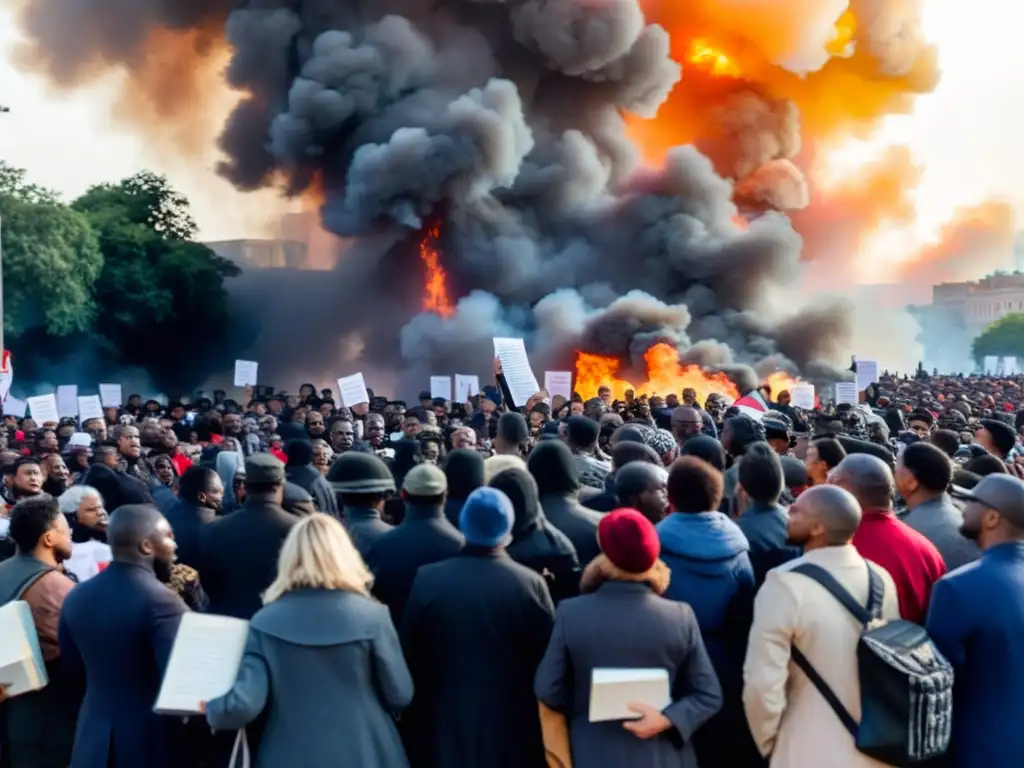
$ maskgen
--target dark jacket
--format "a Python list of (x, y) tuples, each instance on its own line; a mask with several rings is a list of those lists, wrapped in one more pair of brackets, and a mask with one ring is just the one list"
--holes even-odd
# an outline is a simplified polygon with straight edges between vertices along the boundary
[(311, 464), (297, 466), (287, 466), (286, 471), (286, 477), (288, 481), (300, 487), (312, 496), (315, 505), (318, 511), (338, 518), (339, 514), (335, 497), (334, 491), (323, 475)]
[(491, 480), (490, 485), (506, 494), (511, 500), (515, 510), (515, 518), (512, 530), (512, 541), (506, 552), (517, 562), (544, 576), (556, 604), (562, 599), (578, 594), (581, 571), (576, 551), (568, 537), (549, 523), (544, 515), (539, 503), (537, 484), (527, 470), (511, 469), (500, 473)]
[(204, 527), (201, 533), (200, 577), (210, 600), (209, 612), (249, 620), (262, 606), (261, 594), (276, 578), (278, 557), (281, 545), (298, 518), (273, 503), (248, 498), (241, 509)]
[(459, 529), (459, 517), (466, 498), (477, 488), (484, 485), (485, 474), (483, 457), (478, 451), (470, 449), (455, 449), (445, 457), (444, 468), (448, 485), (448, 494), (445, 504), (445, 516), (455, 528)]
[(231, 730), (243, 728), (265, 711), (267, 719), (258, 750), (257, 768), (334, 768), (340, 761), (361, 768), (407, 768), (408, 764), (392, 713), (407, 707), (413, 696), (413, 685), (396, 633), (385, 607), (363, 596), (337, 590), (293, 590), (258, 611), (252, 619), (246, 650), (236, 682), (230, 692), (207, 703), (207, 719), (213, 728)]
[(1024, 650), (1019, 639), (1024, 635), (1024, 542), (1015, 542), (991, 547), (976, 561), (960, 568), (939, 580), (933, 589), (926, 627), (935, 644), (952, 665), (955, 673), (953, 729), (948, 765), (952, 768), (998, 768), (1020, 765), (1024, 749), (1024, 735), (1019, 716), (1024, 707)]
[(580, 502), (583, 507), (598, 513), (605, 513), (613, 511), (619, 507), (618, 500), (615, 473), (610, 473), (606, 480), (605, 489), (601, 492), (590, 494), (580, 496)]
[(178, 561), (196, 569), (200, 568), (200, 536), (204, 525), (202, 512), (198, 507), (183, 500), (179, 500), (176, 504), (164, 513), (174, 533), (175, 541), (178, 547), (177, 554)]
[(282, 502), (282, 507), (285, 511), (298, 517), (304, 517), (314, 514), (318, 511), (313, 498), (310, 493), (298, 485), (287, 480), (284, 485), (284, 490)]
[(61, 613), (59, 635), (62, 662), (74, 673), (84, 676), (87, 685), (79, 717), (71, 768), (101, 768), (109, 765), (178, 768), (182, 736), (180, 720), (155, 714), (153, 708), (182, 614), (187, 610), (181, 599), (144, 567), (115, 561), (94, 577), (74, 588), (65, 599)]
[(355, 547), (365, 561), (369, 561), (370, 553), (376, 542), (395, 528), (383, 520), (377, 510), (352, 507), (344, 507), (344, 522)]
[(545, 768), (537, 705), (531, 683), (549, 639), (555, 612), (544, 580), (531, 570), (516, 563), (504, 553), (467, 547), (456, 557), (420, 568), (404, 612), (401, 630), (402, 643), (417, 692), (406, 719), (407, 752), (414, 766), (425, 768)]
[(437, 507), (414, 505), (407, 502), (405, 515), (402, 523), (378, 540), (371, 550), (370, 561), (375, 577), (373, 590), (376, 597), (388, 606), (393, 620), (399, 627), (403, 609), (417, 572), (421, 566), (441, 561), (457, 554), (463, 548), (464, 538), (444, 517), (441, 506)]
[(541, 506), (548, 521), (568, 537), (576, 551), (580, 566), (584, 568), (601, 552), (597, 540), (597, 527), (602, 515), (580, 505), (579, 496), (582, 487), (572, 454), (566, 445), (559, 441), (548, 441), (538, 444), (529, 457), (528, 468), (537, 483)]
[[(656, 766), (660, 768), (697, 768), (692, 735), (722, 706), (721, 689), (703, 643), (691, 606), (658, 597), (647, 584), (613, 580), (600, 586), (596, 592), (561, 602), (557, 610), (555, 624), (548, 650), (536, 673), (535, 690), (537, 697), (549, 707), (565, 714), (569, 726), (573, 763), (577, 766)], [(590, 723), (588, 717), (592, 670), (599, 667), (626, 668), (663, 668), (668, 670), (673, 702), (663, 711), (675, 727), (655, 738), (643, 740), (630, 733), (617, 721)]]
[(788, 544), (788, 513), (780, 504), (762, 504), (751, 501), (750, 505), (735, 521), (747, 539), (749, 546), (749, 556), (755, 577), (755, 588), (760, 588), (769, 570), (802, 554), (800, 548)]

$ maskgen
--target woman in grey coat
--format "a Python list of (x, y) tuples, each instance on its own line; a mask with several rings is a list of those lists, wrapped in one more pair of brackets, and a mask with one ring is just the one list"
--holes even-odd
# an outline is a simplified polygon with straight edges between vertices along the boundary
[(413, 697), (413, 684), (387, 607), (368, 597), (372, 578), (341, 524), (329, 515), (315, 514), (294, 525), (282, 547), (277, 576), (264, 595), (265, 606), (253, 616), (244, 657), (234, 686), (228, 693), (205, 704), (208, 723), (217, 730), (240, 730), (266, 710), (266, 725), (255, 756), (255, 768), (337, 768), (340, 764), (368, 768), (409, 768), (392, 713), (407, 708)]
[[(559, 604), (549, 646), (535, 676), (535, 694), (544, 705), (566, 716), (573, 768), (698, 768), (692, 742), (693, 735), (722, 705), (721, 688), (705, 649), (693, 611), (688, 605), (661, 598), (671, 575), (666, 565), (658, 559), (660, 548), (655, 527), (638, 511), (621, 509), (604, 516), (597, 529), (602, 553), (586, 569), (581, 583), (582, 595)], [(629, 707), (639, 716), (637, 720), (588, 722), (592, 669), (599, 668), (662, 668), (668, 671), (672, 703), (660, 710), (639, 702)]]

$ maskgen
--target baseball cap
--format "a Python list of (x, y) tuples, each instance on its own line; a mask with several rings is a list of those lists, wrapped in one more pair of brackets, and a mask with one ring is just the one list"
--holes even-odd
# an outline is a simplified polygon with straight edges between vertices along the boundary
[(975, 487), (969, 490), (958, 486), (953, 487), (951, 495), (958, 499), (969, 502), (974, 502), (996, 511), (1016, 527), (1024, 528), (1024, 481), (1011, 475), (998, 473), (985, 476)]

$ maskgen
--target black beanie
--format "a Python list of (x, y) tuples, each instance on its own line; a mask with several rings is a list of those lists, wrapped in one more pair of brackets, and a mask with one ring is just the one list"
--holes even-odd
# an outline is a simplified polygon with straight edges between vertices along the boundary
[(567, 435), (569, 442), (582, 448), (592, 448), (598, 441), (600, 432), (600, 428), (597, 422), (585, 416), (571, 416), (567, 422)]
[(722, 444), (714, 438), (704, 435), (695, 435), (686, 440), (680, 450), (680, 456), (693, 456), (702, 460), (720, 471), (725, 472), (725, 453)]
[(1004, 422), (993, 419), (982, 419), (981, 426), (987, 430), (992, 436), (993, 441), (995, 445), (1005, 456), (1013, 449), (1016, 443), (1016, 434), (1013, 428)]
[(471, 449), (456, 449), (448, 454), (444, 464), (444, 469), (448, 484), (448, 496), (453, 499), (461, 500), (466, 498), (475, 490), (484, 485), (485, 472), (483, 456), (478, 452)]
[(312, 463), (313, 455), (313, 449), (312, 444), (309, 440), (301, 439), (297, 439), (289, 442), (287, 446), (287, 462), (286, 466), (304, 466)]
[(569, 448), (562, 441), (545, 441), (537, 445), (528, 457), (527, 468), (537, 482), (540, 494), (570, 494), (578, 492), (581, 487), (578, 471)]
[(513, 444), (519, 445), (525, 442), (529, 439), (530, 434), (528, 426), (523, 416), (517, 412), (505, 412), (500, 418), (498, 424), (497, 435), (507, 442)]

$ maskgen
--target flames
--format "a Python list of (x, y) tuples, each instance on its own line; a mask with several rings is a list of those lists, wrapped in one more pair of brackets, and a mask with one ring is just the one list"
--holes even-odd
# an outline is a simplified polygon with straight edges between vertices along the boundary
[(784, 372), (779, 371), (771, 374), (762, 380), (762, 385), (766, 386), (770, 389), (771, 401), (776, 402), (780, 393), (784, 391), (792, 392), (792, 388), (796, 385), (801, 383), (801, 381)]
[(741, 69), (727, 54), (713, 46), (707, 39), (698, 38), (691, 41), (687, 60), (715, 77), (728, 77), (737, 78), (742, 75)]
[(448, 294), (446, 273), (440, 262), (440, 253), (437, 246), (441, 229), (439, 224), (430, 224), (424, 231), (419, 244), (419, 254), (425, 269), (424, 292), (422, 307), (423, 311), (435, 312), (443, 317), (451, 317), (454, 313), (454, 307), (451, 299)]

